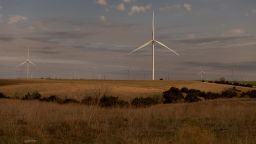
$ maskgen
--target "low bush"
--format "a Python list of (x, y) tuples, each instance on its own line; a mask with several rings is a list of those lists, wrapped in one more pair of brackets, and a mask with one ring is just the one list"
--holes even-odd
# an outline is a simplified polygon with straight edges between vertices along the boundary
[(66, 104), (73, 103), (75, 104), (80, 103), (79, 101), (74, 99), (68, 98), (62, 100), (62, 104)]
[(216, 99), (221, 97), (222, 96), (218, 93), (209, 92), (205, 93), (205, 94), (203, 98), (206, 99)]
[(186, 97), (185, 98), (185, 102), (191, 102), (189, 103), (193, 102), (197, 102), (201, 100), (200, 99), (196, 93), (188, 93)]
[(83, 104), (88, 105), (97, 105), (99, 103), (99, 99), (97, 97), (87, 96), (85, 97), (81, 100), (82, 105)]
[(253, 87), (253, 85), (251, 84), (247, 84), (236, 82), (232, 82), (224, 80), (226, 79), (221, 78), (220, 80), (212, 81), (207, 81), (210, 83), (224, 84), (237, 86), (248, 87)]
[(123, 100), (119, 100), (119, 99), (118, 97), (108, 96), (104, 95), (104, 96), (100, 98), (99, 105), (102, 107), (125, 107), (129, 106), (129, 103)]
[(33, 93), (32, 91), (32, 95), (29, 91), (27, 94), (26, 93), (22, 99), (23, 100), (40, 100), (41, 96), (41, 95), (38, 91), (34, 91)]
[(63, 100), (59, 98), (56, 96), (52, 95), (52, 96), (41, 98), (40, 101), (51, 102), (52, 102), (61, 103), (59, 104), (63, 103)]
[(184, 101), (184, 97), (182, 93), (178, 88), (172, 87), (167, 91), (163, 92), (164, 103), (172, 103)]
[(4, 94), (0, 92), (0, 99), (8, 99), (9, 97)]
[(250, 90), (252, 91), (245, 92), (240, 95), (243, 97), (247, 96), (251, 98), (256, 98), (256, 90)]
[(236, 89), (232, 88), (230, 89), (228, 89), (222, 92), (221, 95), (223, 98), (232, 98), (237, 96), (238, 95)]
[(161, 100), (157, 97), (142, 97), (138, 98), (139, 97), (135, 98), (131, 101), (131, 105), (137, 107), (145, 107), (153, 105), (160, 103), (161, 103)]
[(184, 93), (188, 93), (189, 89), (186, 87), (182, 87), (180, 91)]

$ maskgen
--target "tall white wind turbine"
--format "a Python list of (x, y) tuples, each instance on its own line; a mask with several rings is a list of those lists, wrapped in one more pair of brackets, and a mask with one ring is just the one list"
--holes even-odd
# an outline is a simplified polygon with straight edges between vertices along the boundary
[(200, 67), (201, 71), (199, 72), (201, 79), (202, 82), (204, 79), (204, 75), (207, 73), (202, 69), (204, 68)]
[(27, 67), (26, 74), (26, 78), (29, 79), (30, 71), (30, 64), (35, 65), (31, 60), (30, 57), (30, 52), (28, 47), (27, 55), (27, 59), (25, 61), (18, 65), (18, 66), (22, 66), (26, 64), (26, 69)]
[(154, 21), (154, 13), (153, 11), (152, 27), (152, 39), (139, 47), (130, 52), (129, 55), (151, 44), (152, 44), (152, 80), (155, 80), (155, 45), (156, 43), (167, 49), (172, 52), (178, 56), (179, 56), (179, 54), (173, 50), (171, 49), (161, 42), (156, 40), (155, 37), (155, 28), (154, 24), (155, 26)]

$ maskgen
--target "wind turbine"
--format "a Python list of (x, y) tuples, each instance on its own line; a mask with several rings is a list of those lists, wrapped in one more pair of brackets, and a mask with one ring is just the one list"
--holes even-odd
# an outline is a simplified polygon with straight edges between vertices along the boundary
[(202, 82), (204, 79), (205, 72), (202, 67), (200, 67), (201, 71), (199, 72), (201, 79)]
[(28, 47), (27, 55), (27, 59), (25, 61), (18, 65), (18, 66), (22, 66), (26, 64), (27, 71), (26, 74), (27, 72), (26, 76), (28, 76), (25, 78), (29, 79), (30, 71), (30, 64), (35, 65), (31, 60), (30, 57), (30, 52)]
[(143, 48), (144, 48), (149, 45), (152, 44), (152, 80), (155, 80), (155, 45), (156, 43), (167, 49), (172, 52), (178, 56), (179, 56), (179, 54), (173, 50), (171, 49), (161, 42), (155, 39), (155, 28), (154, 24), (155, 26), (154, 17), (154, 13), (153, 11), (152, 27), (152, 39), (139, 47), (130, 52), (129, 55)]

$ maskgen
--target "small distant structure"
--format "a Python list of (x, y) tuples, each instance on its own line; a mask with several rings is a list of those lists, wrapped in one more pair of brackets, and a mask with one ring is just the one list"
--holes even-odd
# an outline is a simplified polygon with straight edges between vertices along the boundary
[(202, 69), (204, 68), (200, 67), (200, 69), (201, 69), (199, 73), (200, 75), (201, 81), (204, 81), (205, 79), (204, 75), (207, 73)]
[(30, 75), (31, 75), (30, 72), (30, 64), (34, 65), (35, 67), (35, 64), (31, 61), (30, 56), (30, 51), (28, 47), (27, 55), (27, 59), (25, 61), (18, 65), (18, 66), (22, 66), (26, 64), (26, 69), (27, 67), (26, 72), (26, 78), (27, 80), (31, 78)]

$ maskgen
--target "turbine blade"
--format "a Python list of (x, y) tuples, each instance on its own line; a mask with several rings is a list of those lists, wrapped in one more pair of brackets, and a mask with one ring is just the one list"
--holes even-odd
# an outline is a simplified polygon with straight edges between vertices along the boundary
[(36, 66), (36, 64), (29, 60), (28, 61), (29, 63), (35, 66)]
[(156, 40), (155, 40), (158, 44), (169, 50), (178, 56), (179, 56), (179, 54), (170, 48), (168, 47), (164, 44)]
[(25, 61), (21, 63), (16, 66), (21, 66), (27, 63), (27, 61)]
[(148, 41), (148, 42), (133, 50), (127, 55), (129, 55), (143, 48), (152, 43), (152, 40)]

